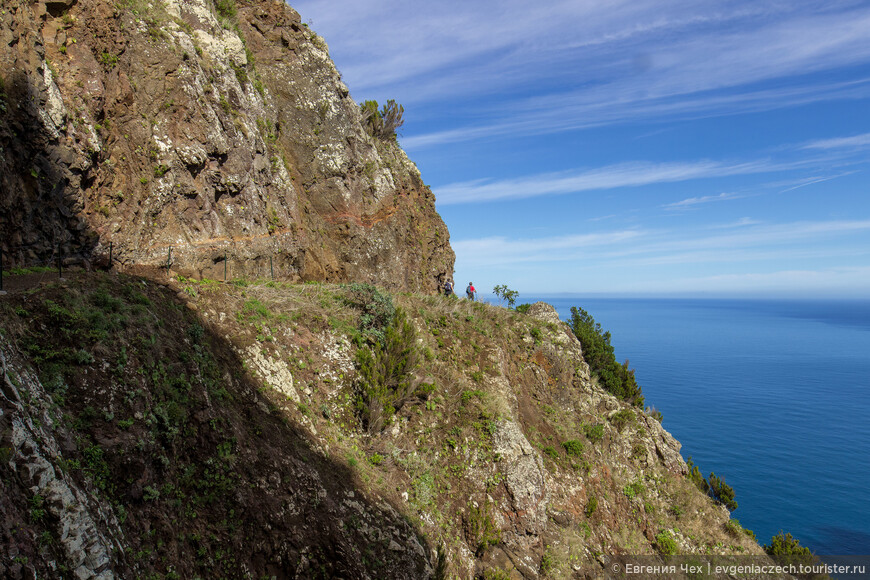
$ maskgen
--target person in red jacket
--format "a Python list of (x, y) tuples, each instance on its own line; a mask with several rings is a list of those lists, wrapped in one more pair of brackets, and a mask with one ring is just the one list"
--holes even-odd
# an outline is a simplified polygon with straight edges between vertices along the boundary
[(469, 282), (469, 283), (466, 289), (466, 294), (468, 299), (473, 301), (474, 299), (475, 301), (475, 295), (476, 291), (474, 287), (472, 282)]

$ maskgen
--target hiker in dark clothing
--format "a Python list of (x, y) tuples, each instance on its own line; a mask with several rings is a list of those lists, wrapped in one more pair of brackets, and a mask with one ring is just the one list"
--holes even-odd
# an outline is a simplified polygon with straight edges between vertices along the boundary
[(454, 294), (453, 290), (453, 286), (452, 282), (448, 279), (449, 280), (446, 280), (443, 287), (444, 293), (444, 295), (449, 297), (450, 296)]

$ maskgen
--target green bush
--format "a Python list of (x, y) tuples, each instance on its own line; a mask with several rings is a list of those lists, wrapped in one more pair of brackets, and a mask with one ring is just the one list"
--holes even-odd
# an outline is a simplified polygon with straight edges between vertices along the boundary
[(215, 0), (215, 7), (219, 16), (226, 19), (232, 19), (236, 17), (237, 13), (237, 8), (235, 0)]
[(396, 314), (396, 309), (389, 294), (382, 293), (376, 286), (365, 283), (356, 283), (344, 287), (346, 293), (344, 299), (347, 304), (361, 311), (359, 327), (361, 336), (354, 337), (360, 345), (363, 338), (371, 342), (382, 342), (384, 338), (384, 330), (391, 325)]
[(509, 308), (513, 308), (519, 293), (517, 291), (509, 289), (506, 285), (498, 285), (493, 288), (493, 292), (502, 302), (506, 302)]
[(360, 410), (363, 422), (369, 431), (375, 433), (391, 422), (393, 416), (413, 394), (412, 371), (417, 367), (419, 360), (419, 353), (416, 343), (416, 334), (413, 327), (402, 310), (397, 309), (390, 323), (383, 332), (383, 340), (358, 350), (356, 359), (359, 371), (359, 392), (357, 398), (357, 408)]
[(584, 446), (582, 442), (577, 440), (570, 440), (562, 442), (562, 445), (566, 452), (570, 456), (582, 456)]
[(657, 550), (664, 555), (673, 555), (677, 553), (677, 545), (675, 540), (668, 531), (664, 530), (656, 535)]
[(241, 311), (237, 314), (237, 318), (240, 322), (245, 321), (259, 321), (271, 319), (272, 315), (267, 305), (256, 299), (249, 299), (244, 304)]
[(539, 568), (541, 576), (546, 577), (558, 570), (558, 563), (549, 546), (545, 551), (542, 557)]
[(402, 117), (404, 112), (403, 106), (398, 104), (393, 100), (389, 100), (384, 104), (382, 109), (378, 109), (378, 102), (375, 100), (368, 100), (360, 104), (360, 110), (363, 122), (366, 128), (371, 135), (378, 138), (387, 140), (396, 138), (396, 130), (403, 125), (404, 121)]
[(526, 314), (528, 311), (532, 304), (526, 303), (519, 305), (515, 308), (516, 312)]
[(636, 417), (634, 413), (631, 409), (622, 409), (609, 418), (615, 428), (620, 432), (628, 425), (636, 421)]
[(587, 518), (591, 517), (597, 509), (598, 505), (598, 501), (596, 496), (592, 496), (587, 503), (585, 510), (585, 514)]
[(464, 390), (461, 394), (460, 399), (462, 404), (466, 404), (470, 402), (474, 398), (483, 399), (485, 396), (485, 392), (480, 390)]
[(800, 545), (800, 542), (789, 533), (781, 532), (771, 538), (771, 543), (762, 547), (766, 553), (772, 556), (799, 556), (812, 557), (812, 553), (809, 548)]
[(584, 425), (583, 429), (586, 436), (592, 443), (597, 443), (603, 439), (604, 428), (603, 424), (597, 424), (595, 425)]
[(623, 492), (626, 497), (630, 499), (633, 499), (638, 496), (642, 496), (646, 490), (645, 486), (642, 481), (638, 480), (626, 485), (623, 489)]
[(735, 537), (740, 537), (743, 535), (747, 535), (754, 539), (754, 531), (744, 529), (738, 520), (732, 518), (727, 521), (725, 525), (725, 530), (730, 534)]
[(645, 413), (660, 423), (663, 421), (663, 414), (657, 409), (653, 406), (645, 408)]
[(686, 461), (688, 469), (688, 473), (687, 476), (692, 483), (704, 494), (708, 494), (710, 490), (710, 486), (700, 471), (698, 466), (694, 465), (691, 455)]
[(700, 491), (726, 507), (729, 511), (733, 511), (737, 509), (738, 505), (735, 499), (735, 492), (733, 488), (725, 483), (725, 481), (711, 472), (708, 478), (705, 479), (701, 474), (699, 467), (694, 464), (690, 456), (686, 461), (688, 469), (687, 477), (693, 482)]
[(489, 546), (496, 545), (501, 541), (501, 532), (496, 525), (490, 512), (490, 504), (485, 501), (483, 507), (477, 507), (472, 504), (468, 505), (468, 514), (465, 519), (465, 526), (466, 536), (470, 544), (476, 547), (476, 552), (479, 557)]
[(725, 506), (729, 511), (733, 511), (737, 509), (738, 505), (735, 499), (735, 491), (720, 478), (711, 472), (708, 481), (710, 489), (709, 495), (719, 503)]
[(29, 518), (32, 523), (41, 523), (47, 513), (44, 507), (45, 501), (41, 495), (35, 494), (29, 501), (30, 507)]
[(584, 359), (605, 390), (636, 406), (643, 406), (644, 399), (642, 395), (641, 388), (637, 383), (634, 374), (634, 370), (629, 369), (627, 360), (621, 364), (616, 361), (613, 348), (610, 342), (611, 337), (610, 332), (605, 332), (589, 313), (581, 308), (571, 307), (572, 316), (570, 324), (573, 332), (582, 344)]

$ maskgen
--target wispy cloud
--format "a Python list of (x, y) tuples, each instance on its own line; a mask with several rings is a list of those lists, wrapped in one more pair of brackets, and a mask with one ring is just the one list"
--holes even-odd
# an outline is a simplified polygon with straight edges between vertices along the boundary
[(763, 223), (762, 221), (747, 217), (743, 217), (733, 222), (723, 224), (713, 225), (709, 227), (712, 229), (724, 229), (741, 228), (745, 227), (758, 225)]
[(577, 259), (578, 255), (592, 250), (599, 251), (603, 248), (626, 243), (643, 237), (644, 233), (638, 230), (622, 230), (610, 232), (527, 239), (512, 239), (502, 236), (453, 241), (451, 245), (456, 253), (471, 256), (474, 263), (498, 263), (554, 261), (563, 261)]
[[(408, 136), (401, 140), (403, 147), (412, 150), (448, 144), (505, 137), (530, 136), (593, 128), (642, 120), (686, 120), (742, 113), (757, 113), (787, 107), (795, 107), (825, 101), (870, 99), (870, 77), (837, 82), (818, 82), (804, 86), (784, 87), (769, 89), (747, 88), (741, 91), (713, 91), (675, 95), (652, 96), (643, 86), (626, 84), (586, 89), (568, 94), (555, 95), (547, 102), (540, 98), (533, 101), (511, 102), (507, 105), (512, 111), (506, 109), (493, 114), (481, 112), (479, 116), (491, 119), (491, 123), (465, 124), (455, 128)], [(496, 109), (491, 103), (490, 110)]]
[[(555, 0), (530, 12), (527, 3), (516, 0), (467, 2), (411, 3), (394, 0), (336, 0), (327, 4), (319, 0), (294, 1), (303, 18), (314, 17), (314, 28), (325, 36), (352, 92), (359, 98), (397, 98), (421, 117), (443, 115), (444, 107), (460, 111), (449, 129), (409, 137), (402, 142), (408, 148), (509, 135), (546, 133), (646, 118), (686, 118), (766, 110), (826, 100), (870, 97), (866, 66), (870, 61), (866, 32), (870, 27), (870, 7), (865, 3), (833, 0), (822, 5), (808, 0), (776, 3), (753, 3), (736, 0), (619, 0), (603, 3)], [(854, 73), (834, 81), (823, 73), (854, 66)]]
[(722, 194), (688, 198), (677, 202), (662, 205), (666, 209), (684, 209), (703, 204), (718, 202), (744, 197), (746, 195), (734, 193), (720, 193)]
[[(870, 255), (870, 220), (834, 220), (810, 222), (804, 221), (779, 224), (764, 224), (748, 218), (739, 221), (694, 231), (655, 229), (618, 230), (581, 235), (512, 239), (503, 236), (453, 241), (452, 246), (464, 263), (475, 267), (530, 262), (560, 262), (581, 260), (585, 263), (607, 263), (609, 268), (620, 268), (676, 264), (744, 263), (756, 261), (807, 258), (822, 259), (835, 257), (839, 258)], [(819, 246), (830, 241), (859, 239), (863, 242)]]
[(697, 179), (769, 172), (783, 169), (782, 165), (765, 160), (740, 163), (732, 163), (705, 160), (694, 162), (655, 163), (643, 162), (622, 163), (584, 171), (526, 176), (509, 180), (477, 180), (446, 185), (434, 189), (438, 203), (442, 205), (482, 202), (599, 190), (683, 181)]
[(804, 146), (807, 149), (822, 149), (861, 148), (870, 146), (870, 133), (863, 134), (847, 137), (834, 138), (814, 141)]
[(830, 268), (780, 270), (770, 272), (754, 273), (728, 274), (699, 277), (690, 277), (674, 280), (672, 284), (665, 285), (660, 283), (651, 285), (649, 290), (653, 292), (673, 292), (674, 288), (679, 288), (682, 293), (733, 293), (757, 295), (770, 294), (781, 296), (793, 295), (806, 296), (815, 295), (866, 296), (866, 292), (870, 285), (870, 267), (836, 267)]
[(847, 171), (835, 175), (825, 176), (815, 176), (803, 179), (794, 184), (782, 190), (778, 193), (784, 193), (801, 188), (843, 177), (855, 173), (855, 171)]
[[(650, 240), (643, 248), (631, 251), (649, 253), (669, 253), (715, 249), (720, 249), (732, 252), (739, 248), (753, 248), (779, 246), (788, 246), (795, 243), (806, 244), (808, 240), (870, 232), (870, 220), (829, 220), (827, 221), (803, 221), (780, 224), (761, 224), (754, 227), (747, 227), (726, 233), (710, 235), (705, 232), (695, 233), (685, 231), (657, 241)], [(861, 248), (861, 253), (870, 253), (870, 248), (866, 249)]]

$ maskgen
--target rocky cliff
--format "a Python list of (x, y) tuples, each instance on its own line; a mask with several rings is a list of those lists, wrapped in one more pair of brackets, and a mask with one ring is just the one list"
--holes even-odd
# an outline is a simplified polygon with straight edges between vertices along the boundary
[[(762, 554), (755, 540), (692, 482), (676, 442), (655, 418), (602, 390), (583, 359), (583, 346), (547, 304), (533, 305), (527, 313), (432, 295), (454, 264), (447, 231), (419, 174), (390, 135), (370, 130), (328, 57), (326, 45), (281, 0), (6, 0), (0, 9), (0, 239), (7, 267), (59, 260), (106, 266), (112, 248), (112, 272), (75, 271), (64, 280), (26, 278), (0, 302), (0, 578), (336, 578), (359, 579), (607, 577), (618, 555), (644, 555), (656, 562), (670, 554)], [(268, 263), (278, 280), (256, 281)]]
[[(610, 578), (615, 557), (646, 556), (654, 563), (666, 555), (763, 554), (755, 540), (688, 479), (679, 446), (656, 419), (605, 392), (590, 375), (578, 341), (549, 305), (536, 304), (525, 314), (462, 300), (410, 294), (391, 296), (367, 285), (214, 283), (178, 278), (154, 281), (111, 274), (85, 274), (0, 298), (0, 574), (12, 578), (391, 578)], [(396, 320), (407, 320), (402, 342), (391, 340)], [(375, 394), (368, 387), (376, 376), (382, 389)]]
[(271, 265), (280, 280), (365, 281), (396, 289), (433, 292), (454, 266), (446, 227), (435, 211), (433, 195), (393, 138), (372, 135), (329, 57), (326, 42), (300, 22), (298, 14), (280, 0), (39, 0), (8, 0), (0, 7), (0, 245), (8, 264), (29, 265), (56, 260), (106, 262), (111, 243), (114, 260), (122, 265), (172, 263), (174, 269), (189, 275), (222, 278), (227, 260), (230, 278), (251, 274)]

